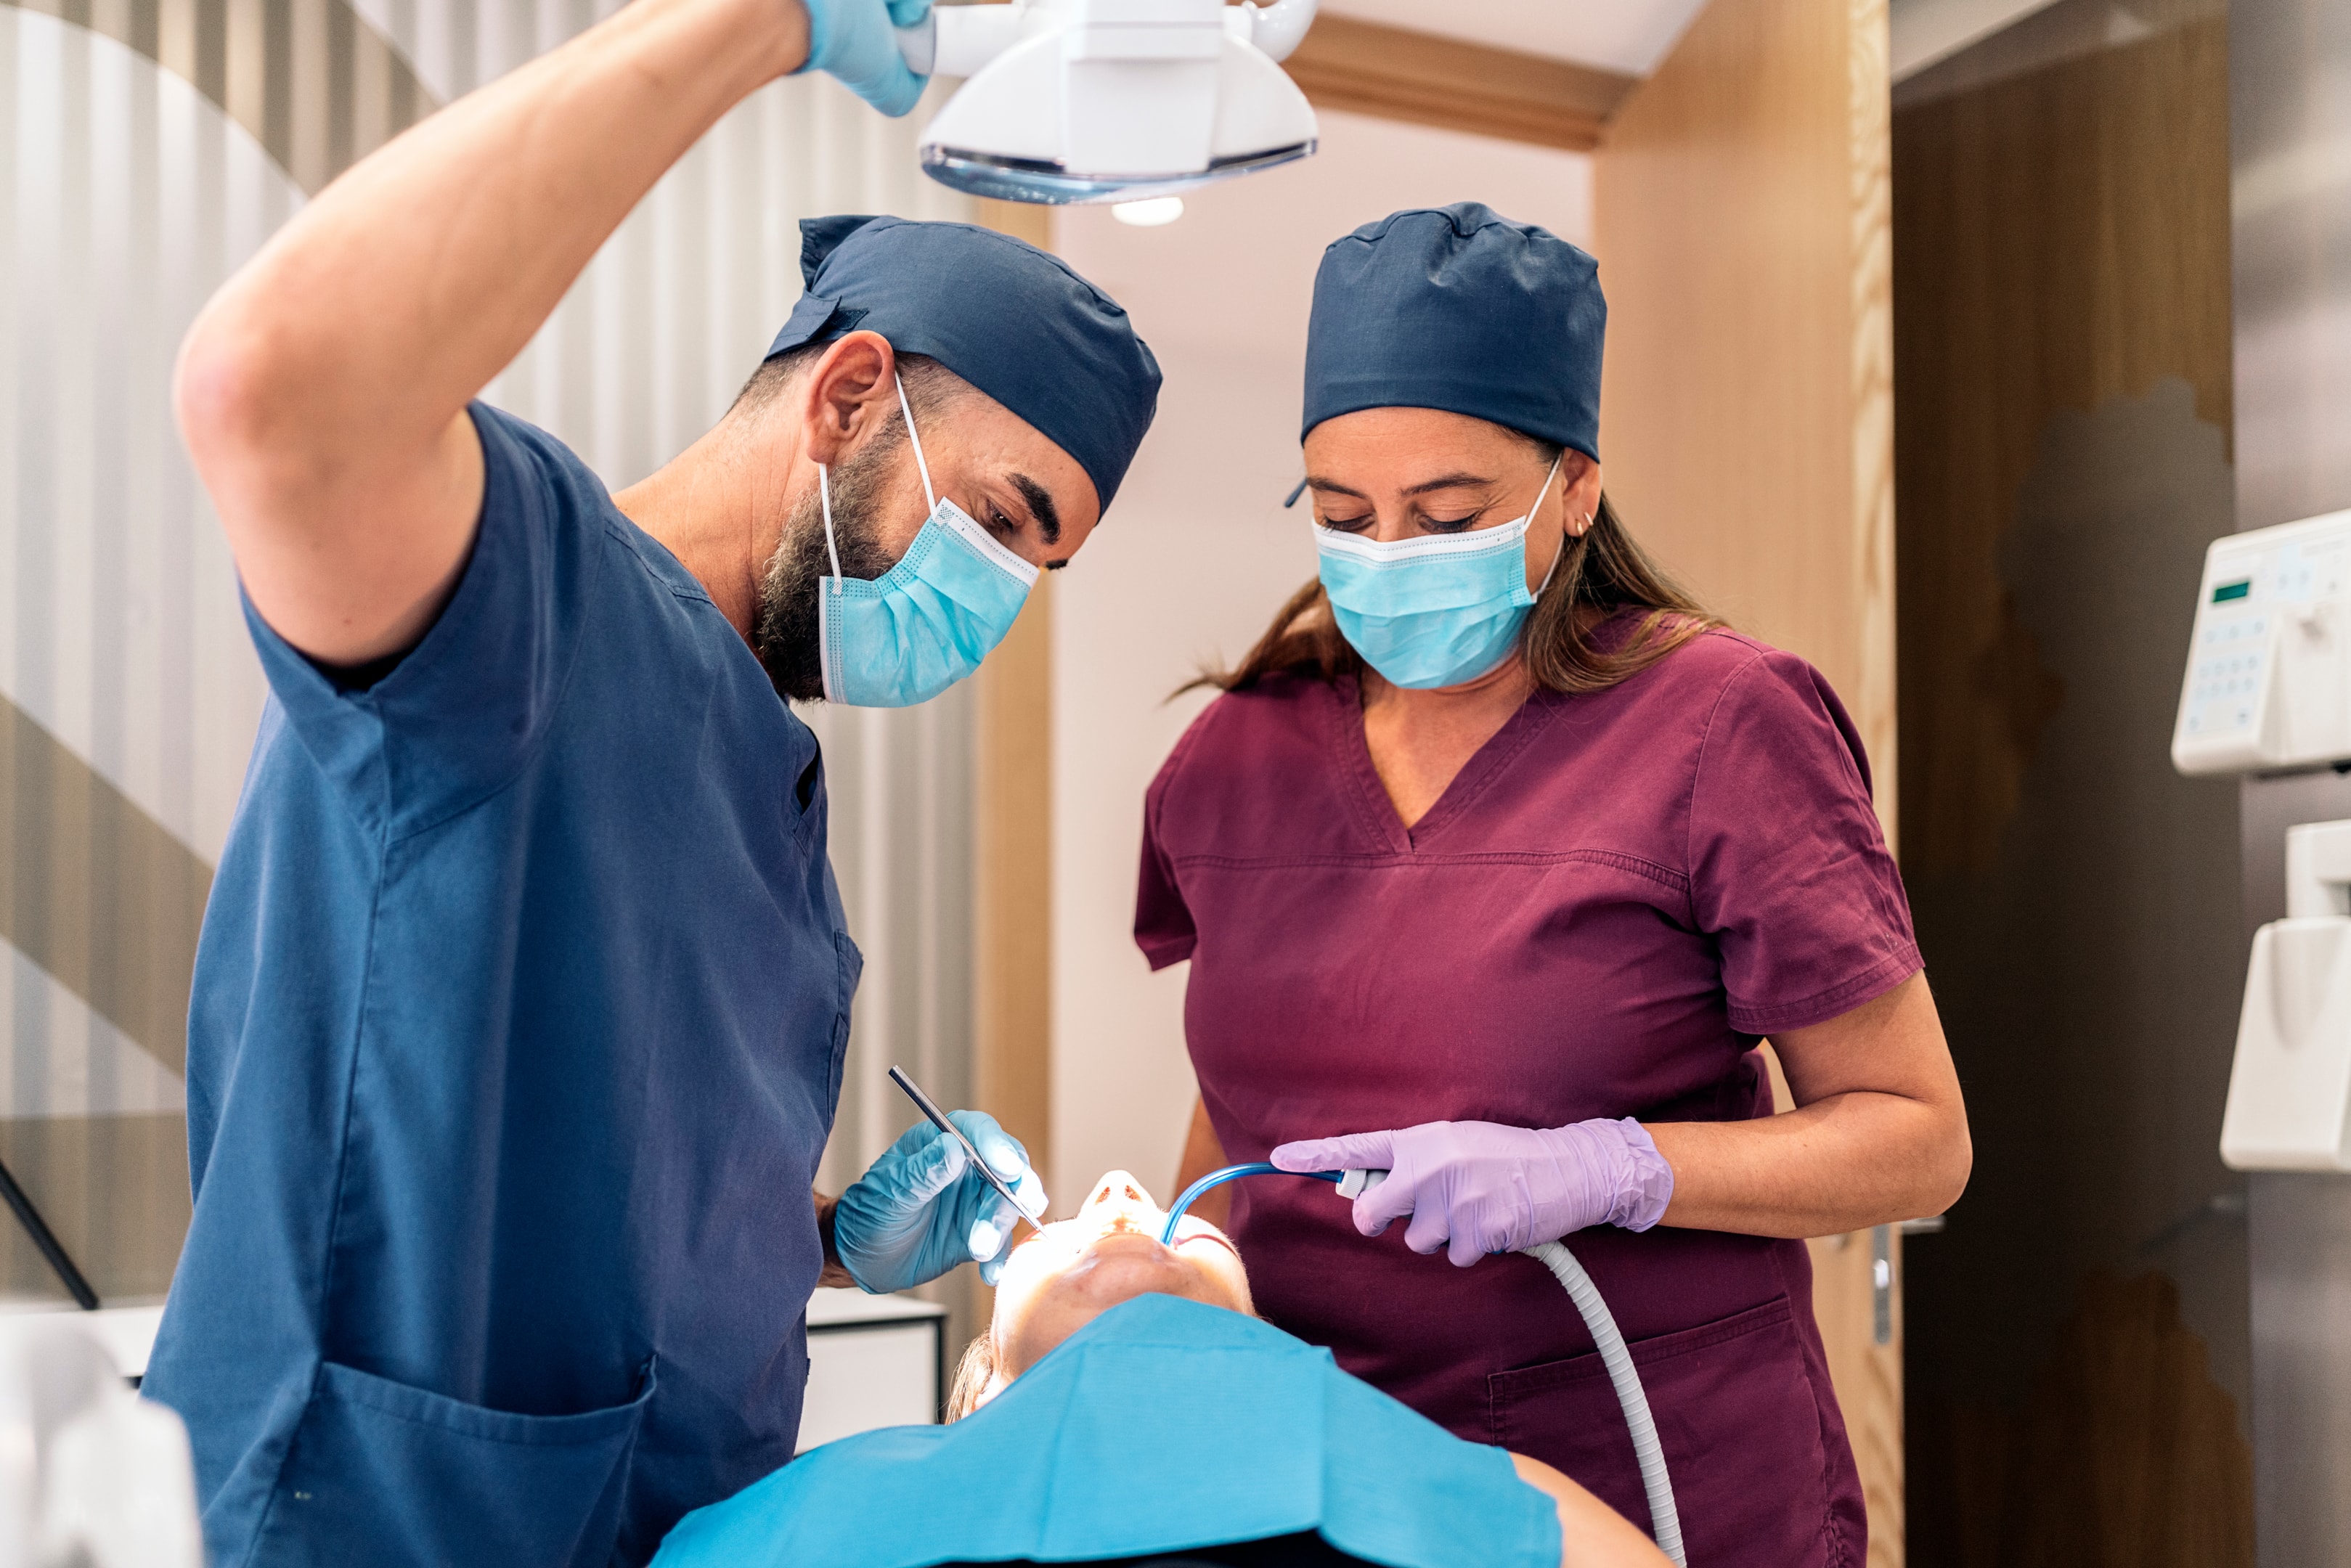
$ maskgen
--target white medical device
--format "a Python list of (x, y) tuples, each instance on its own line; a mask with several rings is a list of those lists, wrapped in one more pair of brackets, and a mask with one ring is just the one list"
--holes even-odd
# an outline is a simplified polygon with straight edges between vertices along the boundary
[(914, 72), (969, 78), (927, 125), (918, 150), (926, 173), (953, 187), (979, 196), (1046, 204), (1114, 202), (1160, 196), (1308, 157), (1317, 150), (1318, 122), (1304, 96), (1277, 63), (1297, 47), (1315, 16), (1316, 0), (1227, 6), (1218, 0), (1014, 0), (1009, 4), (936, 5), (918, 26), (899, 30), (900, 48)]
[(2239, 1170), (2351, 1171), (2351, 820), (2293, 826), (2287, 832), (2287, 915), (2259, 929), (2252, 948), (2220, 1140), (2223, 1163)]
[(2186, 775), (2283, 770), (2351, 759), (2351, 510), (2217, 538), (2208, 551), (2171, 748), (2174, 766)]
[(204, 1568), (190, 1444), (175, 1413), (132, 1393), (108, 1351), (76, 1314), (38, 1312), (0, 1318), (0, 1568)]

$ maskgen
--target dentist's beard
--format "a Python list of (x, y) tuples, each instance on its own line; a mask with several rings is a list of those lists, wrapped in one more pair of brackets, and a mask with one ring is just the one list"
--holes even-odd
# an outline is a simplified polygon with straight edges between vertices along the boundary
[[(813, 489), (793, 513), (762, 577), (752, 644), (777, 691), (789, 700), (815, 701), (823, 699), (818, 603), (821, 579), (833, 574), (820, 497)], [(830, 472), (834, 540), (843, 578), (869, 580), (881, 578), (896, 563), (876, 539), (873, 517), (884, 472), (904, 439), (875, 438)]]

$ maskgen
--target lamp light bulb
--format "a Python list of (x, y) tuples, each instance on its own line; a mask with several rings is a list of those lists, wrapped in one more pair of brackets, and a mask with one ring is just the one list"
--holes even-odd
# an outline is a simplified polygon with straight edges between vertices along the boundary
[(1181, 196), (1166, 196), (1114, 204), (1112, 207), (1113, 215), (1119, 221), (1129, 225), (1145, 227), (1161, 226), (1173, 223), (1183, 215), (1185, 205)]

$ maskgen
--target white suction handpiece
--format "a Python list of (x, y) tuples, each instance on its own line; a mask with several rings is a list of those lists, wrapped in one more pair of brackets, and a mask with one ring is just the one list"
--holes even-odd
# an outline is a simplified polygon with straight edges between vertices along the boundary
[(1390, 1173), (1384, 1169), (1349, 1169), (1344, 1171), (1337, 1186), (1338, 1196), (1351, 1201), (1374, 1187), (1386, 1178)]

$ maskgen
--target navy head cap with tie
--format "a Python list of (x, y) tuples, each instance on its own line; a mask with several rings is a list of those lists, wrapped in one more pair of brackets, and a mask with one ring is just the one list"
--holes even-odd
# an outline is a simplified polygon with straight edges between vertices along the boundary
[(1597, 428), (1605, 308), (1593, 257), (1537, 225), (1511, 222), (1479, 204), (1402, 211), (1364, 226), (1327, 247), (1315, 281), (1306, 361), (1303, 435), (1327, 418), (1374, 407), (1428, 407), (1476, 417), (1597, 457)]
[(1093, 482), (1101, 509), (1106, 511), (1153, 418), (1162, 374), (1121, 307), (1057, 258), (1008, 235), (974, 225), (842, 214), (802, 221), (802, 267), (806, 291), (768, 351), (768, 358), (863, 329), (882, 335), (897, 352), (929, 356), (1019, 416), (1078, 462)]

